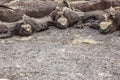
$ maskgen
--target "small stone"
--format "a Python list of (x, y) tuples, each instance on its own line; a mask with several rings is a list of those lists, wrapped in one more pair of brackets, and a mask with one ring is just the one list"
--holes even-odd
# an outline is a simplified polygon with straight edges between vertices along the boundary
[(11, 80), (9, 79), (0, 79), (1, 80)]
[(20, 38), (19, 36), (19, 38), (15, 38), (15, 40), (20, 41), (26, 41), (31, 39), (33, 37), (31, 36), (27, 36), (29, 37), (24, 37)]
[(61, 49), (62, 52), (65, 52), (65, 49)]
[(74, 44), (83, 44), (81, 43), (88, 44), (96, 44), (100, 42), (94, 40), (88, 39), (83, 39), (77, 38), (79, 39), (75, 39), (71, 42)]

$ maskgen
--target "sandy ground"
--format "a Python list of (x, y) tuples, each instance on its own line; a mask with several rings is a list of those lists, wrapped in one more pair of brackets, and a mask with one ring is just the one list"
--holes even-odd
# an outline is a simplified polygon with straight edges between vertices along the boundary
[(2, 40), (0, 40), (0, 80), (2, 79), (15, 80), (120, 80), (120, 38), (118, 35), (119, 31), (112, 34), (104, 35), (100, 34), (98, 31), (87, 28), (81, 29), (69, 28), (65, 30), (60, 30), (53, 27), (52, 27), (48, 30), (43, 32), (37, 33), (36, 33), (28, 38), (28, 37), (23, 38), (16, 36), (8, 39)]

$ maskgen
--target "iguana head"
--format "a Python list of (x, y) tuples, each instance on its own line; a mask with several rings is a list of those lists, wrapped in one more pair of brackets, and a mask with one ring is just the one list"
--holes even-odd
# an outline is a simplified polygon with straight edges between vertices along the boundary
[(100, 25), (100, 32), (104, 34), (109, 33), (111, 29), (110, 25), (113, 23), (110, 21), (104, 21), (106, 22), (101, 22)]
[(18, 27), (18, 34), (22, 36), (28, 36), (32, 34), (33, 30), (31, 25), (26, 23), (22, 23), (18, 25), (19, 29)]

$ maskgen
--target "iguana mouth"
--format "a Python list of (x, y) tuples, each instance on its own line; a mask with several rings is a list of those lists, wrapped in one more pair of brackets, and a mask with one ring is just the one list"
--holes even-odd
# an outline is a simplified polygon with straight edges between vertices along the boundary
[(110, 32), (110, 28), (109, 28), (105, 30), (100, 29), (100, 33), (105, 34), (109, 33)]

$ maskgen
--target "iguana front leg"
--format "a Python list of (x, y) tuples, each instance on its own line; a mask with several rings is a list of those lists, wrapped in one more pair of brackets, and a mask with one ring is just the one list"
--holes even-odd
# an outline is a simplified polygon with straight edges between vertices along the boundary
[(74, 25), (75, 28), (80, 28), (81, 30), (84, 26), (83, 22), (81, 21), (83, 20), (79, 20), (77, 23), (77, 24)]
[(4, 30), (0, 30), (0, 34), (3, 34), (8, 32), (8, 30), (6, 29), (2, 29)]
[(73, 10), (69, 3), (68, 4), (68, 0), (63, 0), (63, 2), (62, 2), (65, 8), (66, 7), (67, 7)]
[(0, 39), (3, 39), (12, 37), (12, 32), (8, 31), (6, 34), (2, 34), (0, 35)]
[(100, 29), (100, 25), (99, 20), (91, 20), (91, 21), (87, 23), (90, 28), (98, 30)]

